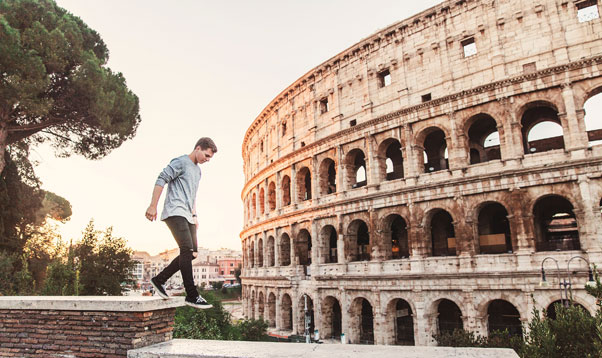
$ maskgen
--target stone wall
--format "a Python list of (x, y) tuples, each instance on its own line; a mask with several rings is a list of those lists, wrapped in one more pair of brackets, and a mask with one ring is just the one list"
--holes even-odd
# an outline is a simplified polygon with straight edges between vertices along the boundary
[(70, 357), (109, 358), (126, 357), (128, 350), (167, 341), (172, 338), (175, 308), (184, 303), (176, 299), (165, 301), (161, 299), (143, 297), (0, 297), (0, 357)]

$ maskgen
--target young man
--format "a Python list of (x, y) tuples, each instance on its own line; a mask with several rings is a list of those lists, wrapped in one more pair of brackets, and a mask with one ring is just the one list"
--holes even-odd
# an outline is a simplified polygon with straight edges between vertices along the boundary
[(180, 249), (180, 254), (160, 273), (151, 279), (151, 283), (157, 293), (164, 299), (169, 299), (163, 286), (168, 279), (180, 270), (186, 292), (185, 304), (198, 308), (204, 309), (213, 307), (199, 295), (194, 283), (192, 269), (192, 259), (197, 256), (197, 238), (196, 231), (198, 224), (195, 199), (201, 175), (200, 165), (210, 160), (217, 151), (215, 143), (210, 138), (204, 137), (198, 140), (192, 152), (188, 155), (183, 155), (172, 160), (159, 175), (153, 191), (151, 203), (145, 214), (148, 220), (153, 221), (157, 218), (157, 205), (165, 184), (168, 184), (167, 194), (164, 204), (161, 220), (166, 222)]

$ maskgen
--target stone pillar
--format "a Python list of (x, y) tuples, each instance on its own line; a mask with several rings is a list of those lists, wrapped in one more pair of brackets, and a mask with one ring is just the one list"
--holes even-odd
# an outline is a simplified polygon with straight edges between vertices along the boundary
[(336, 181), (337, 195), (341, 195), (338, 193), (342, 193), (347, 189), (345, 186), (344, 174), (343, 161), (343, 152), (342, 147), (340, 144), (337, 148), (336, 157), (337, 158), (336, 163), (337, 168), (336, 169)]
[(296, 165), (292, 163), (291, 168), (290, 189), (291, 200), (291, 204), (297, 204), (298, 200), (297, 195), (298, 197), (297, 188), (297, 180)]
[(579, 191), (580, 195), (580, 200), (583, 210), (582, 214), (578, 222), (580, 243), (583, 250), (589, 253), (591, 252), (600, 255), (601, 248), (600, 245), (599, 234), (602, 233), (602, 220), (600, 220), (600, 211), (598, 198), (593, 198), (590, 188), (591, 184), (590, 179), (585, 175), (580, 175), (578, 178)]
[(283, 329), (282, 314), (281, 299), (282, 301), (282, 293), (278, 289), (276, 293), (275, 314), (275, 327), (277, 331), (281, 331)]
[(584, 121), (579, 119), (577, 114), (574, 95), (570, 82), (561, 85), (562, 91), (562, 95), (566, 113), (558, 113), (563, 129), (563, 135), (565, 143), (565, 150), (570, 151), (581, 149), (584, 149), (588, 147), (588, 138)]
[(318, 224), (317, 220), (312, 220), (311, 223), (311, 271), (312, 275), (317, 274), (318, 266), (320, 262), (320, 255), (321, 241), (318, 234), (318, 230), (317, 226)]
[(350, 342), (349, 341), (350, 331), (351, 330), (350, 323), (349, 311), (350, 307), (350, 302), (348, 302), (346, 290), (344, 288), (340, 288), (340, 296), (341, 318), (341, 324), (342, 332), (345, 336), (346, 343)]
[(280, 251), (280, 240), (281, 230), (275, 228), (274, 233), (274, 260), (275, 266), (281, 266)]
[(345, 251), (344, 230), (342, 217), (339, 213), (339, 215), (337, 215), (337, 220), (338, 224), (337, 231), (338, 236), (337, 243), (337, 262), (341, 264), (343, 264), (347, 262), (345, 255)]
[(282, 176), (280, 172), (277, 172), (276, 177), (276, 184), (275, 182), (276, 189), (275, 187), (276, 193), (276, 211), (280, 212), (278, 211), (283, 207), (282, 196), (283, 198), (282, 191), (282, 185), (281, 180), (282, 182)]
[(367, 173), (366, 174), (367, 186), (374, 185), (379, 183), (378, 176), (378, 170), (377, 153), (375, 153), (375, 147), (374, 149), (375, 144), (373, 139), (371, 135), (366, 135), (365, 140), (366, 147), (367, 153), (366, 160), (367, 158), (366, 169)]
[(387, 318), (385, 313), (375, 309), (374, 314), (374, 344), (381, 345), (387, 344), (388, 342), (387, 321), (386, 323)]
[(318, 185), (319, 170), (316, 156), (311, 157), (311, 198), (313, 199), (317, 199), (320, 195), (320, 191)]
[(449, 170), (455, 170), (461, 169), (467, 167), (469, 162), (468, 157), (469, 150), (468, 149), (466, 135), (462, 130), (456, 127), (454, 111), (448, 113), (448, 119), (450, 124), (451, 130), (449, 138), (445, 137), (448, 147), (448, 154)]

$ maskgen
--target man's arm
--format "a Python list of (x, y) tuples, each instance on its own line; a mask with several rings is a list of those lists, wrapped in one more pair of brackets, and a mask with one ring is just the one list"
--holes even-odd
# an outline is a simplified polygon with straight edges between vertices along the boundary
[(157, 216), (157, 205), (163, 189), (163, 186), (157, 185), (156, 184), (153, 190), (151, 202), (147, 210), (145, 215), (148, 220), (152, 221), (156, 220)]

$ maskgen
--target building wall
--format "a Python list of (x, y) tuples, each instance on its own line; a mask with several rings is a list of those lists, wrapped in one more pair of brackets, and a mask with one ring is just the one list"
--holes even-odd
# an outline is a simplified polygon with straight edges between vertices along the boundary
[[(492, 307), (502, 300), (514, 306), (519, 320), (526, 323), (534, 306), (546, 308), (561, 297), (557, 286), (539, 287), (542, 262), (548, 256), (558, 261), (564, 276), (571, 257), (578, 255), (598, 265), (601, 261), (602, 146), (591, 144), (585, 123), (584, 102), (602, 90), (602, 22), (599, 17), (581, 23), (578, 18), (579, 1), (549, 0), (535, 2), (448, 1), (380, 31), (321, 64), (290, 85), (262, 111), (246, 132), (242, 150), (246, 183), (242, 192), (246, 220), (241, 234), (243, 250), (243, 297), (246, 316), (268, 318), (273, 329), (302, 333), (305, 295), (311, 299), (316, 328), (329, 334), (334, 330), (332, 320), (335, 304), (341, 308), (341, 330), (353, 344), (362, 341), (366, 330), (361, 324), (371, 316), (375, 344), (395, 344), (395, 316), (411, 312), (415, 344), (430, 345), (442, 322), (441, 303), (453, 302), (460, 310), (463, 327), (486, 335), (492, 323)], [(570, 261), (571, 271), (578, 270), (573, 288), (575, 300), (593, 313), (596, 302), (584, 292), (587, 264), (579, 259)], [(528, 142), (528, 132), (541, 121), (558, 123), (563, 136)], [(500, 136), (497, 156), (483, 145), (484, 135), (492, 130)], [(493, 227), (507, 221), (507, 231), (500, 237)], [(473, 42), (477, 53), (466, 57), (464, 46)], [(366, 173), (365, 183), (358, 179), (356, 172), (362, 165)], [(387, 174), (387, 158), (398, 162)], [(392, 235), (404, 242), (395, 251)], [(335, 178), (329, 178), (328, 165), (334, 163)], [(403, 299), (410, 309), (398, 309), (398, 299)], [(497, 233), (497, 249), (489, 241)], [(546, 270), (556, 266), (546, 261)]]

